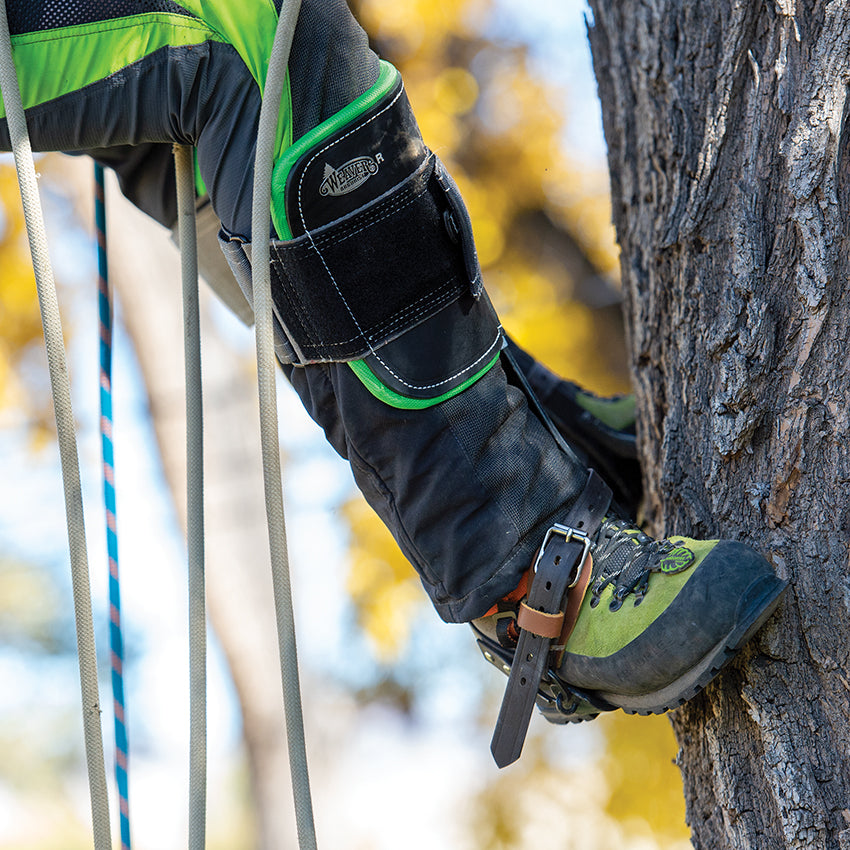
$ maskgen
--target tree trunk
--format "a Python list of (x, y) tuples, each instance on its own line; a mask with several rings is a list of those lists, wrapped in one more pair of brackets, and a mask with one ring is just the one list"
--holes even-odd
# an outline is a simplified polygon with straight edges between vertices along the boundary
[[(256, 382), (253, 368), (235, 353), (205, 314), (206, 292), (202, 286), (202, 362), (204, 401), (206, 588), (208, 617), (224, 653), (240, 704), (259, 850), (279, 850), (296, 845), (271, 579), (265, 521)], [(165, 475), (181, 525), (186, 528), (186, 434), (182, 312), (179, 255), (166, 230), (134, 208), (121, 195), (112, 179), (107, 200), (110, 277), (121, 304), (123, 321), (133, 342), (149, 398), (151, 415)], [(87, 159), (64, 162), (66, 186), (77, 186), (76, 197), (85, 204), (91, 197), (91, 162)]]
[(848, 577), (850, 372), (847, 354), (850, 262), (850, 5), (843, 2), (636, 0), (592, 0), (591, 42), (609, 150), (614, 216), (620, 244), (633, 374), (639, 405), (648, 517), (656, 531), (745, 538), (766, 554), (791, 586), (778, 613), (715, 685), (672, 715), (680, 749), (688, 818), (696, 848), (850, 848), (850, 670), (850, 581)]

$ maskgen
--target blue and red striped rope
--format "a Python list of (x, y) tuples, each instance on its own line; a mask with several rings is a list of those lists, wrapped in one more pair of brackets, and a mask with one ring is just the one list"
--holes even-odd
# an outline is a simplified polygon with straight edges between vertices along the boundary
[(122, 850), (131, 850), (128, 786), (128, 740), (126, 728), (123, 670), (124, 654), (121, 615), (113, 440), (112, 379), (112, 306), (107, 264), (104, 177), (103, 167), (95, 163), (95, 220), (97, 239), (100, 352), (100, 416), (107, 546), (109, 574), (111, 674), (113, 698), (115, 745), (115, 773), (119, 799), (119, 818)]

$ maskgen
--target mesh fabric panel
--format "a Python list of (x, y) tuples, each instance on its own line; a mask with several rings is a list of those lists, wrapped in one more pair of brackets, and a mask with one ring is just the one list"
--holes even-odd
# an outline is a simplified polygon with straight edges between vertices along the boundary
[(18, 0), (9, 4), (8, 12), (11, 34), (16, 35), (113, 19), (132, 15), (156, 12), (166, 12), (193, 17), (188, 11), (170, 0)]
[[(524, 395), (518, 388), (509, 385), (498, 391), (493, 386), (499, 378), (489, 373), (467, 390), (442, 404), (448, 422), (475, 467), (477, 477), (513, 520), (520, 535), (524, 536), (560, 506), (563, 514), (581, 488), (586, 472), (572, 464), (571, 460), (557, 449), (553, 439), (528, 410)], [(540, 465), (545, 457), (545, 466)]]
[(292, 90), (294, 133), (296, 139), (341, 110), (363, 93), (377, 81), (379, 71), (378, 58), (369, 48), (367, 37), (352, 16), (344, 0), (304, 0), (294, 38), (289, 66)]

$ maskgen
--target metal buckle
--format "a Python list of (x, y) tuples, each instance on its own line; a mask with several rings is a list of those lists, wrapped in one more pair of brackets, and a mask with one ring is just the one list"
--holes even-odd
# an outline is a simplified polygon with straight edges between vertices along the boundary
[(547, 545), (554, 535), (559, 535), (565, 538), (566, 543), (574, 540), (582, 542), (583, 548), (581, 559), (577, 563), (575, 575), (567, 585), (568, 589), (576, 586), (581, 578), (588, 561), (588, 556), (591, 546), (590, 538), (585, 532), (561, 524), (556, 523), (548, 529), (533, 567), (535, 574), (543, 557)]

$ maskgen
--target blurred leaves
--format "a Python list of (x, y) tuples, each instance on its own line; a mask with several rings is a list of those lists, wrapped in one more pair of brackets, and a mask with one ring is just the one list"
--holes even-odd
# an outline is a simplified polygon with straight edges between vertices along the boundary
[[(571, 163), (563, 152), (564, 97), (533, 73), (523, 44), (497, 42), (487, 37), (488, 0), (359, 0), (351, 4), (381, 54), (399, 66), (425, 139), (456, 178), (470, 211), (487, 286), (510, 333), (551, 368), (601, 393), (628, 391), (622, 328), (616, 307), (618, 254), (610, 221), (607, 176)], [(552, 734), (566, 737), (575, 729), (559, 728), (531, 736), (521, 762), (480, 787), (471, 804), (471, 827), (479, 850), (506, 850), (545, 843), (559, 848), (680, 847), (686, 835), (680, 779), (671, 761), (676, 747), (666, 718), (632, 718), (618, 712), (598, 719), (601, 752), (581, 767), (563, 765), (547, 746)], [(0, 166), (0, 263), (0, 407), (20, 406), (45, 434), (47, 392), (32, 364), (41, 354), (41, 331), (33, 276), (13, 168)], [(383, 663), (404, 652), (416, 614), (427, 604), (418, 579), (391, 537), (362, 499), (349, 502), (343, 510), (351, 531), (349, 590), (359, 623)], [(44, 575), (20, 564), (0, 561), (0, 643), (49, 653), (62, 649), (55, 624), (61, 618), (55, 593)], [(0, 737), (0, 753), (18, 752), (0, 771), (4, 781), (22, 787), (57, 779), (74, 759), (73, 753), (14, 749), (13, 739), (68, 741), (77, 737), (63, 715), (54, 729), (25, 730), (25, 717), (6, 725), (15, 732)], [(388, 679), (360, 696), (406, 706), (410, 693)], [(50, 813), (56, 821), (69, 821), (61, 847), (81, 846), (67, 813)], [(41, 714), (33, 711), (30, 723), (41, 722)]]
[[(593, 316), (594, 330), (608, 337), (594, 357), (574, 358), (579, 345), (571, 344), (574, 313), (579, 307), (576, 291), (592, 277), (596, 288), (616, 289), (618, 258), (611, 221), (607, 173), (569, 162), (561, 143), (566, 117), (566, 93), (555, 90), (532, 71), (524, 44), (489, 39), (488, 20), (493, 4), (479, 0), (456, 3), (393, 3), (388, 0), (361, 0), (353, 5), (379, 52), (399, 67), (426, 142), (441, 157), (459, 185), (472, 217), (478, 251), (488, 286), (509, 332), (517, 334), (516, 324), (539, 325), (531, 342), (548, 337), (544, 350), (555, 353), (571, 377), (602, 393), (627, 389), (623, 347), (610, 337), (622, 336), (622, 325), (611, 330), (607, 317)], [(613, 341), (620, 361), (599, 354)], [(547, 223), (529, 238), (529, 220)], [(560, 314), (558, 332), (552, 333), (552, 311)], [(515, 321), (514, 308), (521, 301), (524, 314)], [(580, 325), (588, 317), (579, 315), (576, 320)]]
[[(628, 392), (624, 333), (618, 303), (618, 253), (611, 224), (608, 175), (570, 162), (562, 147), (567, 98), (534, 73), (524, 44), (495, 41), (488, 36), (488, 17), (494, 4), (480, 0), (394, 3), (389, 0), (360, 0), (352, 4), (378, 52), (399, 67), (426, 143), (439, 155), (458, 183), (470, 212), (486, 284), (509, 334), (550, 368), (599, 393)], [(564, 848), (669, 848), (685, 846), (684, 804), (679, 774), (672, 761), (676, 746), (667, 718), (635, 718), (617, 712), (595, 721), (602, 751), (579, 768), (563, 766), (546, 745), (549, 735), (531, 734), (521, 761), (486, 784), (474, 799), (470, 816), (475, 846), (484, 850), (506, 850), (543, 844)], [(345, 507), (352, 534), (352, 562), (349, 586), (359, 621), (383, 661), (402, 653), (416, 608), (425, 604), (418, 580), (388, 533), (362, 500)], [(567, 736), (574, 728), (559, 728), (550, 733)]]
[(666, 717), (634, 717), (615, 711), (594, 721), (593, 732), (601, 732), (602, 754), (582, 761), (580, 766), (562, 766), (550, 753), (551, 736), (575, 734), (580, 730), (570, 726), (530, 735), (520, 762), (503, 771), (483, 788), (473, 800), (470, 827), (475, 837), (475, 846), (481, 850), (510, 850), (543, 845), (565, 850), (608, 850), (615, 847), (645, 850), (684, 850), (690, 846), (684, 820), (684, 802), (679, 774), (671, 759), (675, 750), (672, 730)]
[(60, 601), (55, 582), (46, 571), (40, 570), (31, 565), (0, 559), (0, 646), (13, 646), (18, 649), (48, 653), (56, 653), (71, 650), (71, 645), (67, 637), (66, 623), (60, 611)]
[(16, 407), (23, 410), (33, 428), (32, 436), (41, 443), (52, 430), (52, 417), (49, 405), (49, 389), (43, 365), (45, 358), (43, 352), (41, 323), (34, 277), (15, 170), (10, 165), (0, 165), (0, 266), (2, 273), (0, 280), (0, 410)]
[[(399, 67), (426, 143), (440, 156), (458, 183), (472, 217), (478, 252), (489, 291), (509, 333), (551, 368), (601, 393), (628, 391), (620, 309), (595, 309), (576, 296), (584, 290), (605, 289), (607, 304), (616, 299), (617, 254), (611, 226), (606, 174), (592, 175), (570, 164), (561, 147), (565, 99), (531, 71), (524, 45), (494, 41), (486, 33), (492, 3), (481, 0), (394, 3), (389, 0), (359, 0), (351, 5), (379, 53)], [(359, 621), (383, 661), (403, 651), (412, 613), (425, 602), (417, 579), (387, 532), (362, 501), (354, 501), (345, 511), (352, 528), (352, 564), (349, 585)]]
[(391, 661), (397, 656), (406, 643), (415, 613), (422, 604), (424, 596), (416, 574), (401, 553), (394, 539), (361, 497), (350, 501), (343, 507), (343, 514), (351, 530), (349, 553), (351, 564), (347, 588), (356, 610), (359, 624), (369, 637), (378, 658), (382, 661)]
[(641, 717), (617, 711), (601, 718), (605, 734), (605, 752), (601, 759), (601, 765), (609, 792), (605, 811), (620, 822), (626, 830), (637, 835), (651, 833), (661, 840), (680, 841), (687, 839), (690, 833), (685, 826), (685, 806), (680, 773), (673, 760), (677, 747), (669, 718), (657, 715)]

